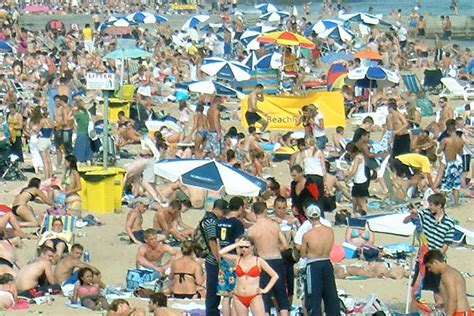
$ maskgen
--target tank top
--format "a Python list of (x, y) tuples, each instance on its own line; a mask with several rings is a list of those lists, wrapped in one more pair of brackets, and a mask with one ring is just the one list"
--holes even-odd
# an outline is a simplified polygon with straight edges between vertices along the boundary
[(361, 159), (361, 164), (360, 162), (353, 177), (353, 182), (356, 184), (361, 184), (367, 182), (367, 178), (365, 172), (365, 163), (364, 158), (362, 154), (358, 154), (357, 156)]
[(306, 157), (304, 160), (304, 174), (307, 175), (316, 175), (323, 176), (323, 171), (321, 161), (322, 160), (318, 157)]

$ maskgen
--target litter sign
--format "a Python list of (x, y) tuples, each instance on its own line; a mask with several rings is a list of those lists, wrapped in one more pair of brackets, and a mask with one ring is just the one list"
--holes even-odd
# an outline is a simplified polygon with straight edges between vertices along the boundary
[(116, 90), (118, 86), (118, 78), (116, 78), (115, 74), (111, 73), (97, 73), (89, 72), (86, 77), (87, 87), (88, 90)]

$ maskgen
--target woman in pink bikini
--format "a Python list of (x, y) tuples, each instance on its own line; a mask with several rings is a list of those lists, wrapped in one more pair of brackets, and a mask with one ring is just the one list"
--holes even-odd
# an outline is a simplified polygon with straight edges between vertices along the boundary
[[(234, 300), (234, 306), (237, 316), (248, 316), (249, 308), (254, 316), (261, 316), (265, 315), (264, 305), (262, 295), (268, 292), (274, 285), (278, 279), (278, 275), (268, 264), (264, 259), (254, 255), (254, 243), (253, 239), (247, 236), (243, 236), (239, 241), (220, 250), (220, 255), (227, 260), (235, 262), (236, 266), (235, 272), (237, 279), (233, 294)], [(263, 271), (268, 274), (271, 278), (267, 285), (262, 289), (260, 286), (260, 276)], [(237, 255), (233, 254), (228, 254), (237, 249)]]
[(85, 267), (78, 270), (78, 276), (80, 284), (75, 286), (73, 295), (72, 299), (72, 303), (76, 303), (79, 299), (82, 306), (95, 311), (102, 310), (102, 309), (107, 310), (109, 306), (107, 301), (105, 297), (100, 294), (101, 288), (105, 287), (104, 284), (97, 284), (93, 282), (94, 278), (94, 272), (89, 268)]

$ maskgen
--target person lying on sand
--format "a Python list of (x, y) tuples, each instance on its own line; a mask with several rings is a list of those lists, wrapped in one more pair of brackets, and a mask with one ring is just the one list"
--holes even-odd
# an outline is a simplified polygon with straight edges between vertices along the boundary
[(366, 263), (359, 263), (350, 265), (340, 264), (334, 265), (334, 273), (337, 279), (344, 279), (350, 276), (358, 276), (370, 278), (391, 278), (397, 280), (404, 278), (409, 276), (410, 271), (401, 266), (396, 264), (392, 264), (388, 262), (370, 262)]
[(146, 316), (145, 311), (142, 307), (134, 308), (130, 307), (129, 303), (126, 300), (122, 299), (116, 299), (110, 304), (108, 309), (107, 316)]
[(186, 315), (186, 313), (167, 307), (167, 299), (166, 295), (160, 292), (159, 293), (155, 293), (150, 296), (149, 305), (149, 312), (151, 313), (155, 316), (181, 316)]
[(23, 266), (19, 263), (14, 245), (7, 239), (5, 239), (5, 233), (0, 229), (0, 275), (5, 273), (9, 273), (15, 277), (17, 273), (14, 269), (15, 267), (19, 269)]

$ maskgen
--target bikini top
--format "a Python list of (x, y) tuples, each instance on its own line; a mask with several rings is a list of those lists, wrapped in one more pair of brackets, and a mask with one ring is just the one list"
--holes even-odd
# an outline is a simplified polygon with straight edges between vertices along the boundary
[(358, 229), (352, 229), (351, 232), (351, 238), (361, 238), (367, 241), (370, 239), (370, 235), (368, 230), (364, 231), (361, 235)]
[(185, 281), (185, 277), (186, 275), (191, 277), (195, 279), (195, 275), (191, 273), (179, 272), (175, 272), (173, 273), (179, 277), (179, 283), (183, 283)]
[(257, 264), (258, 262), (258, 258), (256, 258), (256, 264), (245, 272), (243, 270), (240, 265), (240, 259), (239, 257), (235, 271), (236, 275), (239, 277), (245, 276), (255, 278), (260, 276), (261, 272), (261, 271)]
[(100, 289), (98, 285), (93, 285), (89, 286), (83, 285), (78, 288), (78, 293), (80, 296), (93, 295), (97, 295), (100, 291)]

